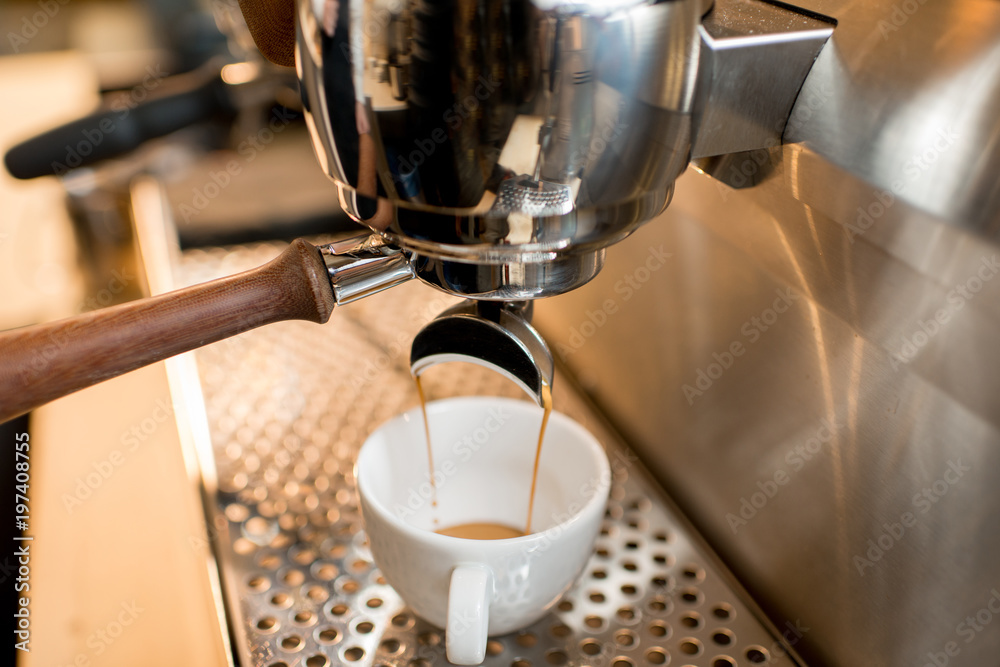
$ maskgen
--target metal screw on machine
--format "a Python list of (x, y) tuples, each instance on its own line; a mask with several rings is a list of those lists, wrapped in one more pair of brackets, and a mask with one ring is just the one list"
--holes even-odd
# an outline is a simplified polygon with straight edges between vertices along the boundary
[(490, 302), (469, 300), (446, 310), (424, 327), (416, 336), (412, 344), (410, 364), (412, 375), (416, 377), (433, 365), (453, 361), (471, 362), (492, 369), (513, 381), (542, 406), (542, 387), (553, 385), (554, 363), (550, 350), (542, 337), (529, 323), (532, 312), (532, 302)]

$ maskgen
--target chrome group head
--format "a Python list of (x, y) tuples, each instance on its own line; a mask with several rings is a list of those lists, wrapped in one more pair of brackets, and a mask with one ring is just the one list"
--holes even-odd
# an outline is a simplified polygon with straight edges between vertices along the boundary
[(407, 254), (418, 277), (452, 293), (482, 300), (522, 300), (562, 293), (589, 281), (601, 268), (605, 249), (663, 210), (669, 201), (674, 181), (689, 160), (702, 0), (583, 0), (297, 0), (297, 65), (307, 120), (322, 169), (339, 185), (344, 210)]

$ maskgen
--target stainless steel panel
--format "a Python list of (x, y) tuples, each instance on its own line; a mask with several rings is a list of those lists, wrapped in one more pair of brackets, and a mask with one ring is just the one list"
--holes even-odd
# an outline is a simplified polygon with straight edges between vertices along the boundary
[(995, 234), (1000, 215), (997, 141), (1000, 131), (1000, 5), (982, 2), (868, 2), (804, 0), (795, 4), (839, 21), (795, 103), (781, 148), (734, 155), (701, 165), (678, 180), (674, 202), (665, 214), (610, 251), (601, 277), (576, 292), (538, 304), (535, 322), (694, 522), (775, 619), (798, 615), (810, 629), (800, 646), (810, 663), (837, 665), (993, 665), (1000, 654), (1000, 634), (991, 623), (1000, 607), (1000, 479), (1000, 362), (995, 343), (1000, 316), (1000, 269)]
[[(371, 429), (390, 417), (415, 405), (417, 398), (409, 371), (409, 342), (417, 330), (455, 299), (413, 283), (342, 307), (325, 327), (292, 321), (256, 330), (197, 351), (214, 464), (206, 479), (219, 481), (210, 509), (240, 664), (276, 666), (367, 665), (421, 667), (446, 663), (441, 632), (415, 618), (381, 577), (366, 545), (356, 504), (353, 469), (356, 450)], [(525, 667), (547, 665), (635, 667), (649, 665), (795, 665), (778, 638), (782, 634), (793, 647), (805, 631), (796, 617), (769, 633), (729, 576), (699, 542), (627, 449), (564, 379), (556, 379), (555, 406), (587, 426), (609, 449), (614, 477), (606, 522), (583, 579), (550, 614), (523, 632), (491, 640), (485, 665)], [(461, 364), (431, 368), (421, 377), (431, 399), (456, 394), (523, 396), (513, 383), (480, 367)], [(179, 262), (180, 281), (188, 284), (262, 263), (282, 249), (277, 243), (249, 247), (188, 251)]]
[(780, 145), (792, 106), (818, 54), (833, 32), (833, 22), (758, 0), (720, 0), (698, 29), (701, 40), (698, 90), (695, 107), (695, 138), (691, 152), (692, 159), (772, 147)]
[(832, 163), (954, 224), (996, 233), (999, 224), (1000, 184), (996, 178), (1000, 165), (1000, 5), (982, 0), (878, 1), (799, 0), (794, 4), (838, 19), (838, 26), (828, 46), (822, 51), (801, 92), (819, 102), (811, 106), (796, 105), (784, 141), (802, 143)]
[(794, 198), (805, 175), (795, 164), (817, 156), (790, 146), (763, 185), (736, 191), (692, 170), (679, 181), (676, 201), (664, 216), (609, 252), (606, 271), (586, 288), (537, 304), (535, 321), (557, 351), (730, 566), (775, 619), (800, 617), (809, 630), (800, 646), (809, 663), (837, 665), (925, 665), (933, 654), (953, 665), (991, 665), (1000, 651), (1000, 635), (985, 626), (1000, 578), (1000, 496), (996, 471), (1000, 468), (1000, 362), (993, 345), (1000, 312), (996, 246), (935, 220), (898, 200), (860, 236), (844, 227), (874, 189), (832, 169), (809, 172), (828, 188), (815, 209)]

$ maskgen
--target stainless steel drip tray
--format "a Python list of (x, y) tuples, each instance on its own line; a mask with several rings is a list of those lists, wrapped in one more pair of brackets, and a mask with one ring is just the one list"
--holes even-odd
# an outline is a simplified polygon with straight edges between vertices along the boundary
[[(197, 364), (208, 427), (211, 452), (201, 452), (209, 525), (213, 525), (236, 660), (241, 664), (276, 667), (342, 665), (401, 667), (445, 666), (443, 633), (414, 616), (382, 578), (367, 547), (355, 496), (353, 464), (357, 450), (372, 428), (418, 403), (408, 368), (409, 343), (420, 327), (456, 300), (415, 282), (338, 309), (327, 326), (292, 321), (255, 330), (197, 351)], [(602, 533), (581, 580), (551, 613), (521, 633), (491, 639), (484, 665), (501, 667), (695, 665), (714, 667), (794, 664), (775, 634), (769, 632), (665, 499), (643, 468), (568, 383), (556, 378), (554, 407), (586, 425), (607, 447), (615, 476)], [(174, 269), (179, 285), (195, 283), (262, 264), (282, 250), (282, 243), (186, 251)], [(463, 364), (424, 375), (429, 398), (468, 394), (520, 397), (516, 386), (490, 371)], [(198, 392), (198, 387), (174, 387), (175, 391)]]

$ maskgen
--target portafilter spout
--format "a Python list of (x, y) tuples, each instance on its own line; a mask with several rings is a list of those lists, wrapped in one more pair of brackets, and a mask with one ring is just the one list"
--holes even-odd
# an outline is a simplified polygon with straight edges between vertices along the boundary
[(552, 385), (554, 373), (554, 361), (547, 344), (541, 336), (529, 323), (532, 311), (532, 302), (500, 302), (468, 300), (444, 311), (421, 330), (412, 342), (410, 363), (412, 376), (417, 377), (430, 366), (451, 361), (471, 362), (491, 369), (512, 380), (534, 399), (539, 405), (543, 405), (543, 387)]

